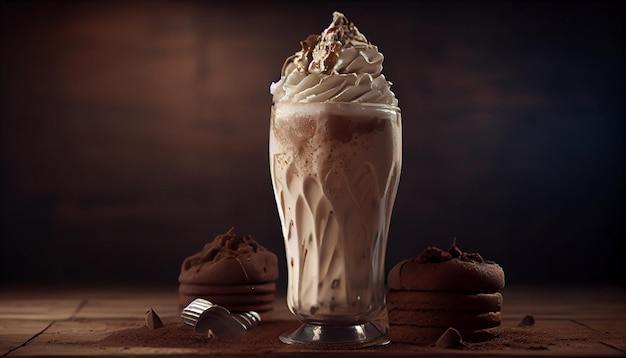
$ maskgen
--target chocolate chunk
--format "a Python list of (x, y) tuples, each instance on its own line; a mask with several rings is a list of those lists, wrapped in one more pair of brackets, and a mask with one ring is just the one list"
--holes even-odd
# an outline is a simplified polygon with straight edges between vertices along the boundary
[(145, 319), (146, 317), (146, 326), (151, 329), (156, 329), (164, 327), (164, 325), (160, 318), (155, 311), (151, 308), (146, 312)]
[(532, 315), (526, 315), (520, 322), (518, 325), (520, 327), (526, 327), (533, 326), (535, 322), (534, 316)]
[(449, 327), (437, 340), (434, 346), (441, 348), (450, 348), (462, 345), (462, 339), (461, 335), (458, 330), (454, 329), (455, 328)]
[(456, 237), (455, 237), (448, 251), (453, 258), (458, 258), (462, 257), (463, 253), (460, 249), (456, 244)]

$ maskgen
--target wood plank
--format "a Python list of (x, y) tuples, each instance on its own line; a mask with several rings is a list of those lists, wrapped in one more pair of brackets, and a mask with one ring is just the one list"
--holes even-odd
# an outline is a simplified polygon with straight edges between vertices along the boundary
[(17, 349), (22, 345), (35, 336), (46, 329), (53, 321), (41, 320), (5, 319), (0, 319), (0, 355), (4, 356), (10, 352)]
[(45, 300), (41, 299), (28, 299), (26, 300), (2, 300), (0, 306), (0, 319), (40, 320), (58, 320), (69, 319), (77, 310), (80, 307), (82, 300), (78, 299)]

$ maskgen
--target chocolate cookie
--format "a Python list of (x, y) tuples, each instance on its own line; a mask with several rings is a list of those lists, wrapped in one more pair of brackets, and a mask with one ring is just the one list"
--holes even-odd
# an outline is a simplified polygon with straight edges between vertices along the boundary
[(505, 284), (503, 268), (494, 262), (483, 260), (481, 256), (475, 253), (471, 254), (463, 254), (454, 243), (449, 253), (435, 247), (429, 247), (416, 258), (402, 261), (393, 267), (388, 274), (388, 284), (390, 289), (403, 290), (461, 292), (491, 293), (499, 291)]
[(489, 329), (500, 325), (500, 312), (502, 304), (502, 296), (499, 291), (504, 287), (504, 270), (494, 262), (484, 260), (478, 253), (464, 253), (457, 247), (455, 239), (448, 251), (433, 247), (428, 247), (414, 259), (404, 260), (395, 265), (389, 272), (387, 302), (391, 339), (399, 342), (420, 343), (432, 343), (451, 326), (460, 332), (464, 340), (482, 340), (494, 337)]
[(232, 227), (227, 233), (219, 235), (211, 242), (206, 244), (202, 250), (186, 258), (183, 262), (178, 279), (179, 283), (179, 296), (181, 307), (185, 306), (196, 298), (200, 297), (222, 306), (234, 312), (254, 310), (260, 313), (267, 313), (272, 310), (278, 273), (277, 256), (255, 241), (250, 235), (243, 237), (236, 235)]

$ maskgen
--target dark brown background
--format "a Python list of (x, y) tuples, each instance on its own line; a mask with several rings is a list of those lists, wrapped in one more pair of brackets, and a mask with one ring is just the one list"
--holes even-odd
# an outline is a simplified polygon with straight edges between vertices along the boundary
[(388, 243), (387, 268), (401, 259), (415, 256), (428, 245), (448, 246), (454, 236), (462, 249), (479, 252), (504, 266), (508, 283), (625, 282), (616, 271), (623, 267), (624, 201), (623, 97), (624, 93), (623, 16), (615, 2), (418, 2), (414, 4), (345, 2), (304, 5), (252, 2), (1, 2), (1, 178), (2, 200), (1, 283), (175, 283), (181, 261), (234, 224), (239, 234), (248, 234), (279, 255), (282, 282), (287, 278), (282, 239), (269, 176), (267, 149), (271, 82), (277, 80), (284, 59), (299, 49), (299, 41), (329, 25), (333, 9), (341, 11), (386, 55), (384, 71), (400, 101), (404, 124), (404, 165)]

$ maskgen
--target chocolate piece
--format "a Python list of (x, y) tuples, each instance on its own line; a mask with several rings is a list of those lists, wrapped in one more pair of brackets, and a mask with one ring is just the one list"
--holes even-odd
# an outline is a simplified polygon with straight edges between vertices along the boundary
[(450, 327), (439, 337), (435, 343), (435, 346), (441, 348), (450, 348), (462, 345), (462, 338), (460, 332), (454, 328)]
[(518, 325), (520, 327), (526, 327), (533, 326), (535, 322), (534, 316), (532, 315), (526, 315), (520, 322)]
[(146, 326), (151, 329), (156, 329), (164, 327), (164, 325), (160, 318), (155, 311), (151, 308), (146, 312), (145, 318), (146, 320)]

